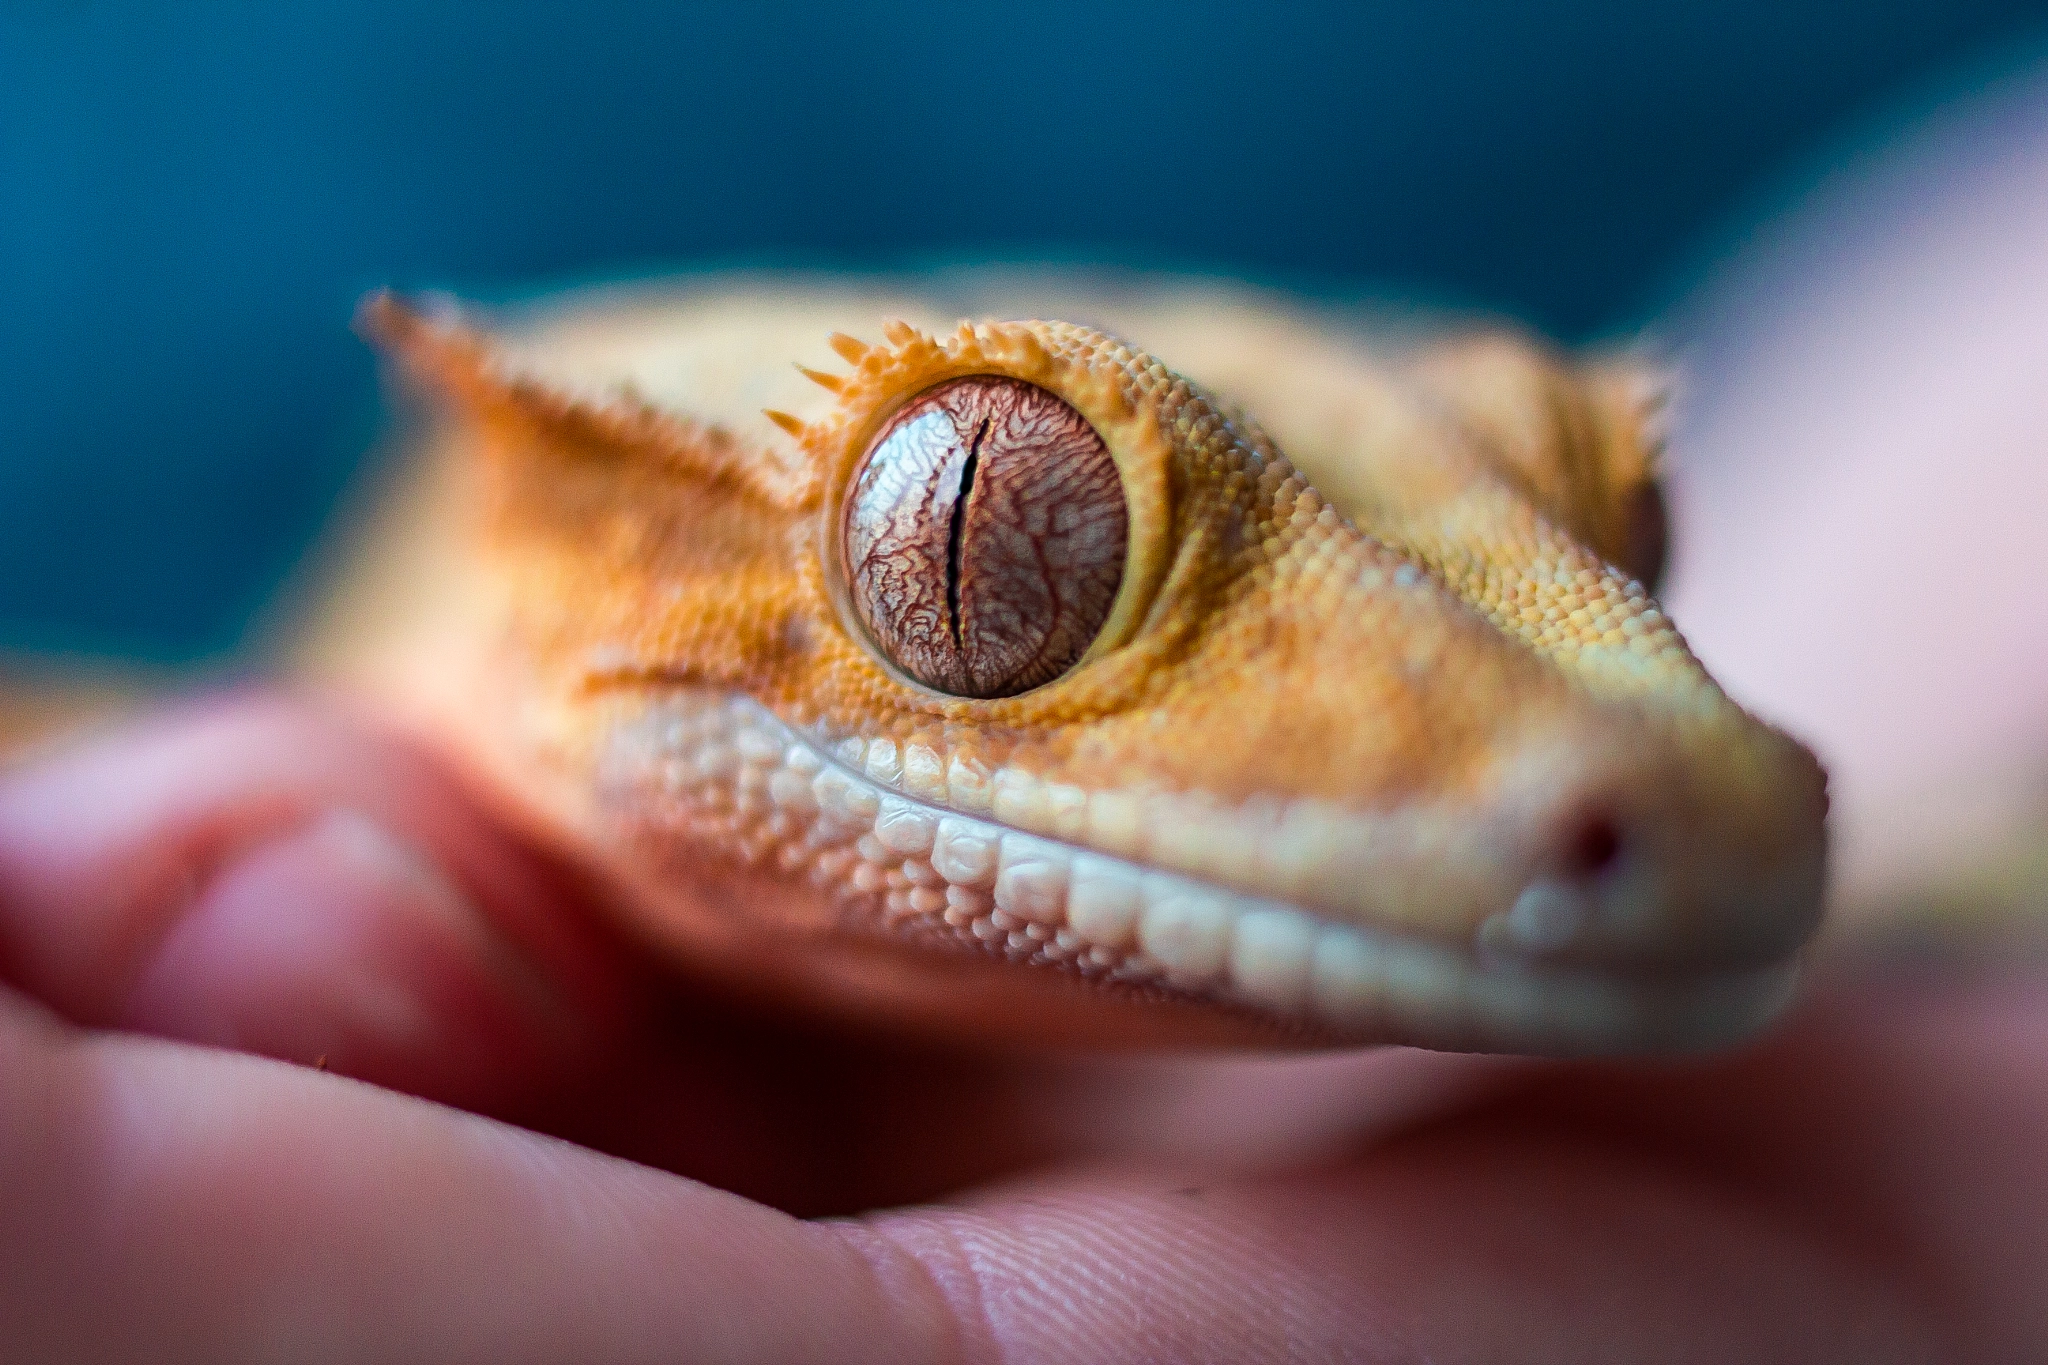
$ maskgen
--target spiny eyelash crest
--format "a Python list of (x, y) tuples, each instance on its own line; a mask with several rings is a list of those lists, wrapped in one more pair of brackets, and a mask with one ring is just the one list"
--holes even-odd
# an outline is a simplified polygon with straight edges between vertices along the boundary
[(1525, 973), (1481, 962), (1447, 944), (1328, 921), (1306, 911), (1021, 831), (910, 796), (867, 775), (862, 741), (797, 731), (746, 696), (682, 687), (620, 705), (600, 765), (601, 785), (619, 810), (658, 813), (656, 834), (735, 852), (742, 862), (806, 881), (837, 900), (849, 921), (912, 937), (939, 938), (1016, 963), (1238, 1007), (1339, 1037), (1427, 1039), (1433, 1046), (1539, 1045), (1559, 1053), (1594, 1049), (1634, 1027), (1635, 1002), (1596, 980)]

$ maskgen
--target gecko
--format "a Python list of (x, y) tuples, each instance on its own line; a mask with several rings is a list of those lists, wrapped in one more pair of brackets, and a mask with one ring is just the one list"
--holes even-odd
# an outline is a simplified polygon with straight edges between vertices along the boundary
[(573, 291), (505, 309), (375, 294), (358, 316), (416, 406), (405, 470), (301, 654), (304, 667), (374, 694), (478, 780), (509, 815), (589, 870), (609, 915), (649, 952), (711, 988), (889, 1029), (1006, 1046), (1322, 1047), (1382, 1044), (1550, 1055), (1679, 1052), (1739, 1041), (1783, 1009), (1821, 914), (1826, 779), (1809, 750), (1732, 702), (1702, 668), (1652, 594), (1665, 552), (1655, 376), (1628, 357), (1578, 358), (1500, 324), (1371, 327), (1252, 289), (1188, 280), (965, 277), (917, 282), (739, 274)]

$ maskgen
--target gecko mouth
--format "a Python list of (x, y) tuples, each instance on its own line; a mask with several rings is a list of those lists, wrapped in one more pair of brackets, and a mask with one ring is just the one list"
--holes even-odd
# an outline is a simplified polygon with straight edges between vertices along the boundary
[(1402, 1041), (1438, 1048), (1572, 1055), (1703, 1049), (1755, 1032), (1790, 1000), (1798, 976), (1795, 962), (1686, 973), (1636, 973), (1534, 961), (1476, 949), (1415, 930), (1337, 918), (1329, 912), (1149, 866), (927, 801), (872, 778), (829, 738), (794, 729), (749, 697), (680, 687), (641, 701), (611, 732), (605, 783), (617, 789), (659, 787), (677, 812), (675, 833), (732, 849), (839, 898), (849, 922), (929, 942), (935, 935), (1027, 968), (1048, 969), (1263, 1015), (1289, 1027), (1345, 1040)]

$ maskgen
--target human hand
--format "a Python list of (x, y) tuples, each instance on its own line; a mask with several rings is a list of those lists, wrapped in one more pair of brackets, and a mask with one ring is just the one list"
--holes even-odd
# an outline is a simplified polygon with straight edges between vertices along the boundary
[(2036, 979), (1832, 986), (1769, 1041), (1727, 1058), (1671, 1063), (1540, 1064), (1388, 1050), (1328, 1058), (1142, 1061), (979, 1056), (751, 1015), (656, 974), (590, 916), (577, 878), (501, 824), (430, 757), (367, 724), (303, 703), (245, 697), (200, 704), (10, 775), (0, 787), (0, 975), (0, 1335), (10, 1359), (733, 1360), (2022, 1360), (2048, 1347), (2038, 1268), (2048, 1254), (2048, 990)]

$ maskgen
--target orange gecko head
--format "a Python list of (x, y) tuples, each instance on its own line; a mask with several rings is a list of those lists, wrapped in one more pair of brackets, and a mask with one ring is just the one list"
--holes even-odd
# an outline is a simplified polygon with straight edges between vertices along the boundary
[(1620, 544), (1615, 499), (1641, 501), (1647, 458), (1564, 458), (1491, 444), (1540, 362), (1564, 385), (1574, 372), (1519, 341), (1450, 368), (1346, 357), (1306, 340), (1236, 355), (1217, 321), (1185, 326), (1188, 352), (1231, 385), (1227, 399), (1174, 371), (1173, 327), (1154, 318), (1158, 357), (1092, 327), (1041, 321), (882, 326), (872, 342), (853, 339), (866, 298), (745, 299), (744, 290), (624, 310), (572, 310), (492, 334), (378, 298), (367, 325), (442, 402), (453, 605), (422, 608), (450, 733), (515, 798), (610, 874), (630, 923), (701, 970), (807, 1002), (981, 1036), (1158, 1041), (1372, 1041), (1534, 1051), (1612, 1051), (1700, 1045), (1743, 1034), (1776, 1009), (1819, 911), (1824, 790), (1812, 756), (1723, 697), (1641, 584), (1578, 538)]

